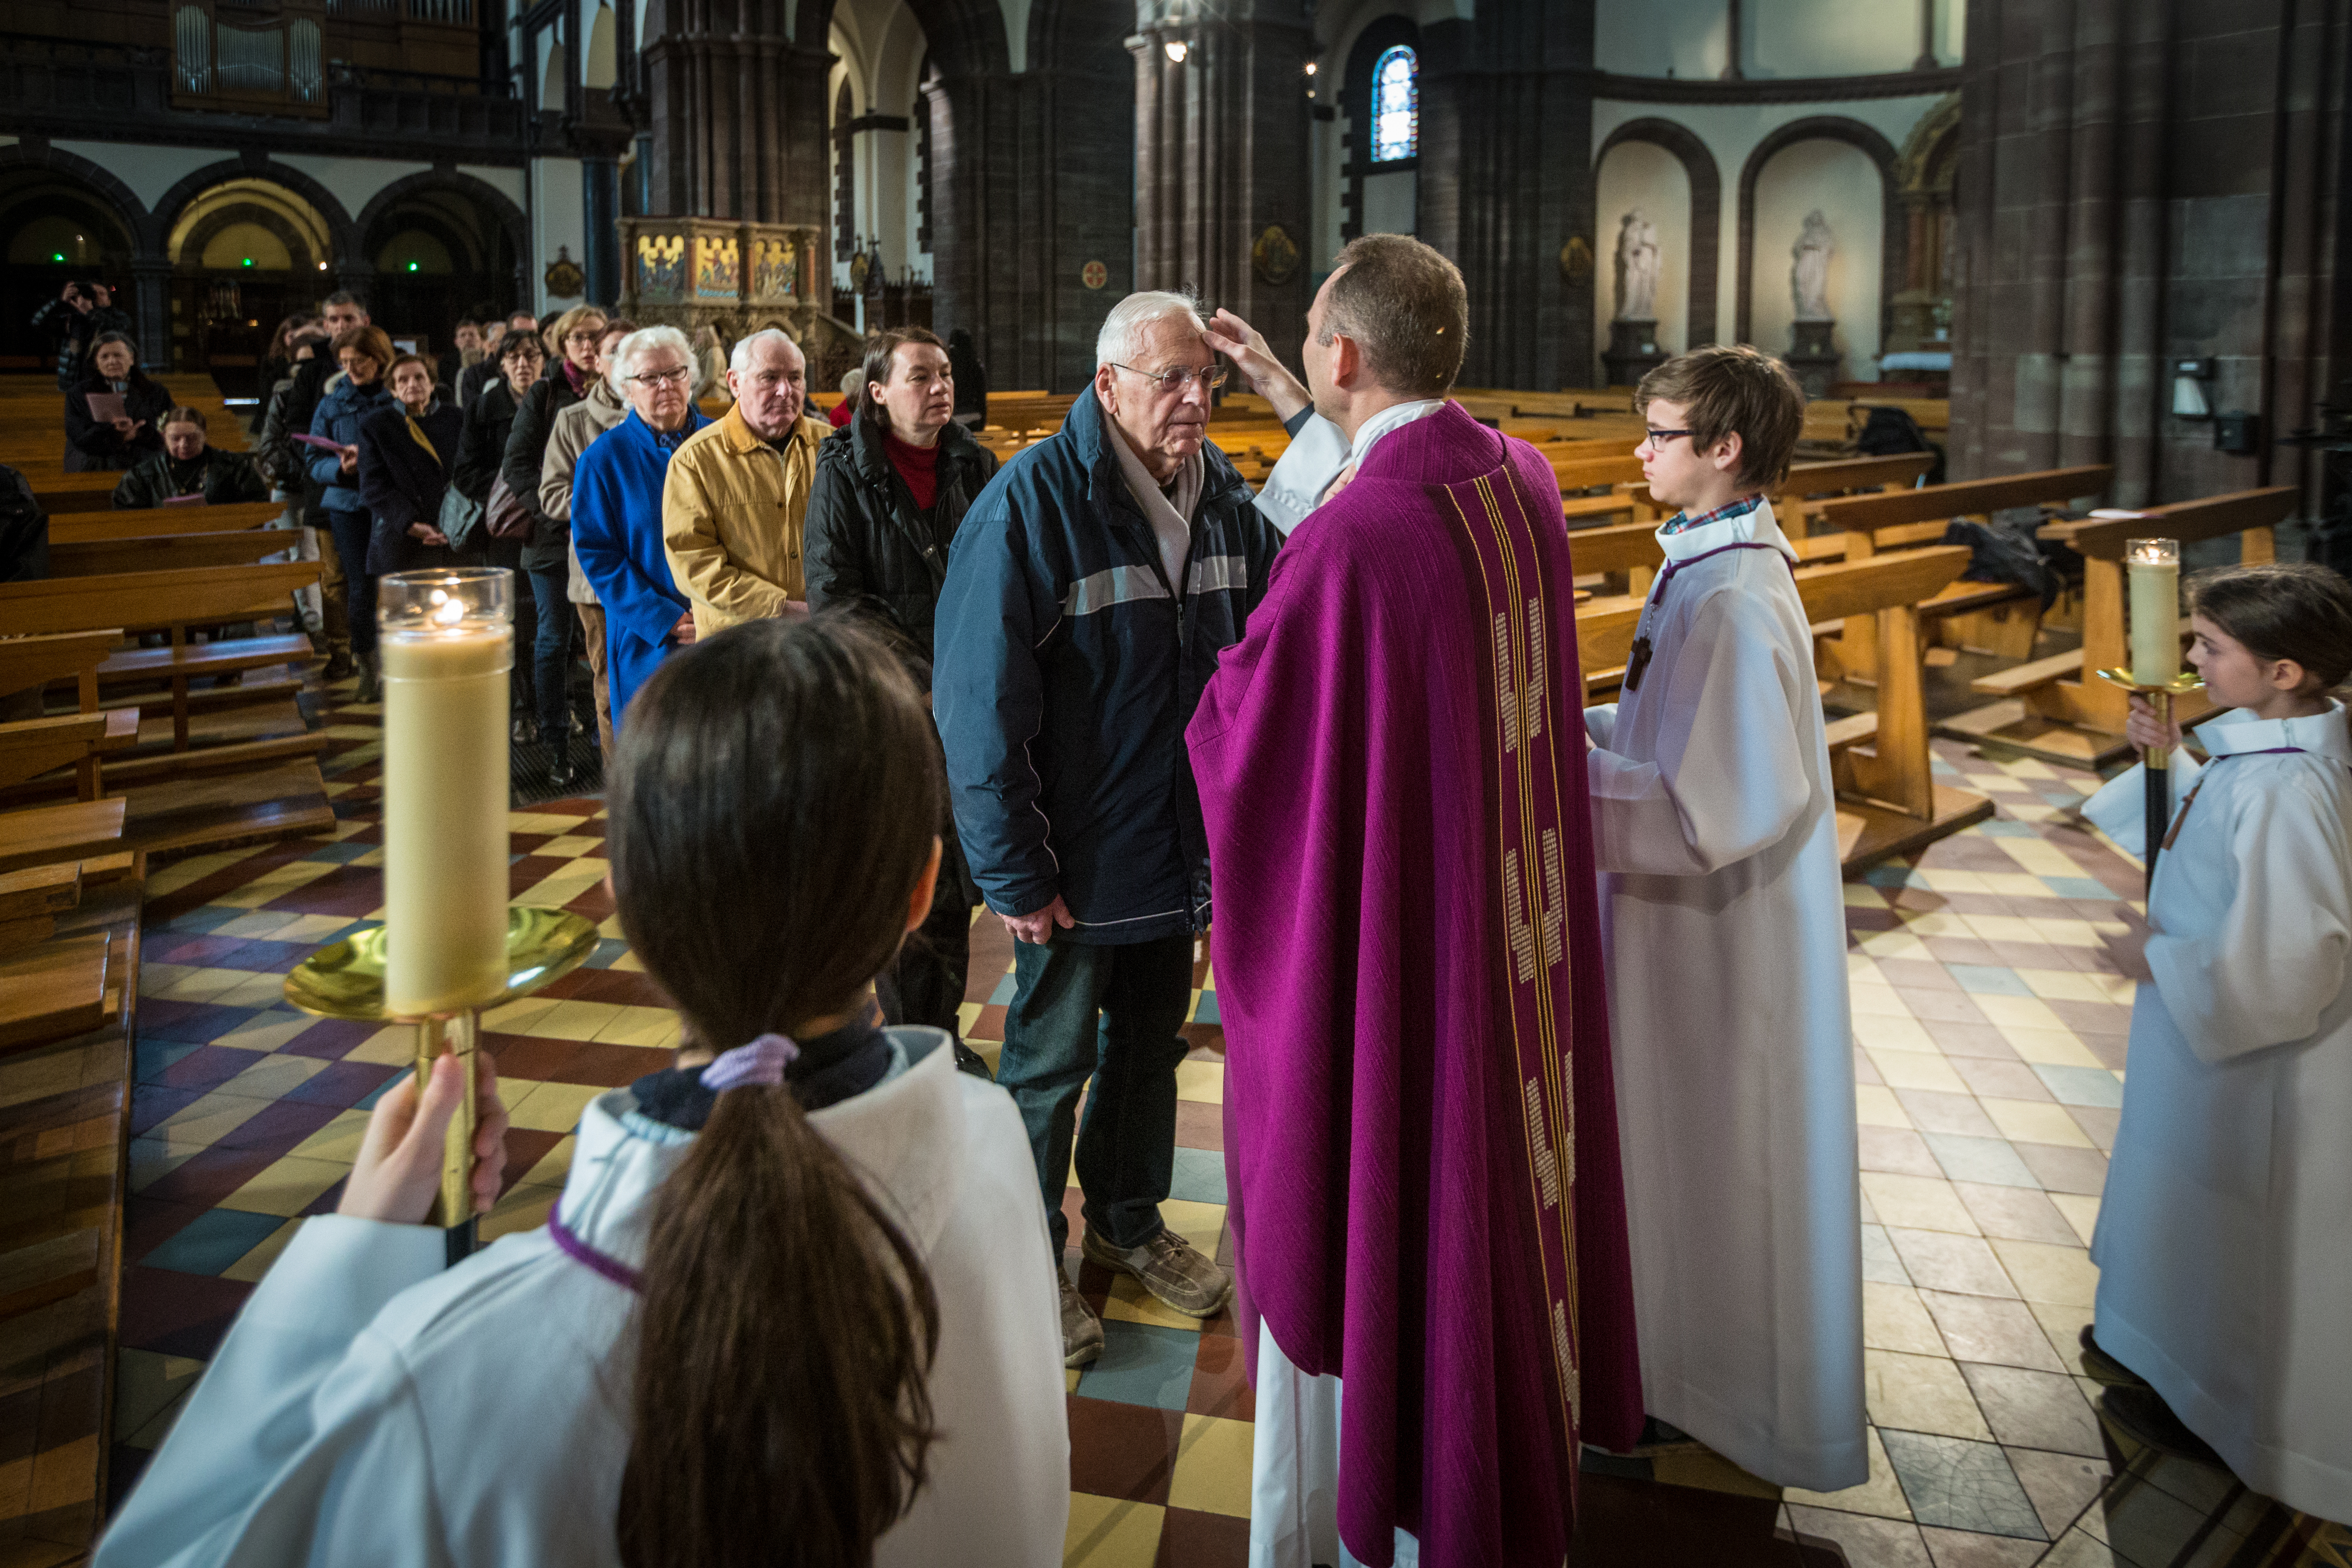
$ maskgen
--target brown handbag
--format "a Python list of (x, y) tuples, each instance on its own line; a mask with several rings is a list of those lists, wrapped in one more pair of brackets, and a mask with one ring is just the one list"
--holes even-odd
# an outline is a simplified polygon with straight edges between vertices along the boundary
[(505, 541), (528, 542), (534, 520), (533, 511), (508, 485), (501, 475), (494, 480), (484, 509), (485, 526), (490, 537)]

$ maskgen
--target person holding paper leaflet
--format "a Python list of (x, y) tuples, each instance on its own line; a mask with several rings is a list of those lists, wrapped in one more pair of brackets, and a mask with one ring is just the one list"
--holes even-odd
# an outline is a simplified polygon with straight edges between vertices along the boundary
[[(2172, 752), (2175, 804), (2149, 897), (2145, 959), (2153, 979), (2135, 997), (2121, 1116), (2091, 1256), (2100, 1269), (2095, 1325), (2084, 1333), (2084, 1369), (2107, 1385), (2101, 1403), (2109, 1425), (2161, 1450), (2225, 1464), (2250, 1489), (2329, 1521), (2352, 1518), (2352, 1252), (2343, 1238), (2352, 1190), (2352, 743), (2345, 706), (2326, 694), (2352, 672), (2352, 586), (2321, 566), (2273, 564), (2213, 570), (2189, 583), (2191, 664), (2223, 712), (2197, 728), (2208, 763)], [(2143, 843), (2144, 769), (2134, 766), (2085, 803), (2084, 815), (2127, 848)], [(2178, 746), (2180, 728), (2158, 725), (2147, 699), (2135, 697), (2127, 735), (2144, 749)]]
[(97, 338), (89, 355), (89, 373), (66, 395), (64, 471), (78, 472), (127, 469), (164, 448), (157, 424), (173, 405), (172, 395), (138, 368), (135, 347), (128, 336), (110, 331)]

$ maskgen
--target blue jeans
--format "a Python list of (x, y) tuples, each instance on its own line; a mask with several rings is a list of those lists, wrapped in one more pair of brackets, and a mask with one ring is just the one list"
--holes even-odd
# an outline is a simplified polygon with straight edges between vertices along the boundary
[(356, 655), (374, 655), (378, 641), (376, 619), (377, 577), (365, 570), (372, 526), (371, 515), (364, 510), (325, 510), (324, 514), (335, 550), (342, 564), (352, 651)]
[(569, 749), (568, 683), (572, 630), (575, 620), (567, 595), (569, 566), (560, 565), (551, 570), (529, 572), (530, 591), (536, 619), (536, 637), (532, 646), (532, 694), (541, 740), (554, 747), (559, 754)]
[[(1012, 1094), (1024, 1120), (1035, 1160), (1056, 1260), (1068, 1247), (1068, 1221), (1061, 1207), (1076, 1131), (1076, 1171), (1088, 1226), (1121, 1249), (1140, 1246), (1165, 1228), (1157, 1205), (1168, 1197), (1171, 1183), (1177, 1103), (1176, 1069), (1190, 1047), (1181, 1033), (1190, 1004), (1193, 940), (1190, 933), (1124, 945), (1080, 945), (1057, 933), (1051, 944), (1014, 943), (1015, 995), (1008, 1009), (997, 1083)], [(1091, 1077), (1083, 1125), (1076, 1125), (1076, 1100)]]

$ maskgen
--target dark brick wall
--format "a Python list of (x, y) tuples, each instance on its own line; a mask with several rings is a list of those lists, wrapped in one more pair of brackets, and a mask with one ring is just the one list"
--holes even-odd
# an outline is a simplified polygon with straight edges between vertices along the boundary
[[(1957, 291), (1952, 467), (1960, 476), (2097, 460), (2117, 465), (2114, 500), (2132, 506), (2313, 478), (2300, 451), (2272, 445), (2282, 431), (2312, 422), (2311, 405), (2346, 368), (2335, 269), (2352, 0), (1979, 0), (1970, 6), (1958, 188), (1962, 260)], [(2213, 407), (2263, 415), (2264, 450), (2243, 458), (2212, 450), (2212, 426), (2170, 416), (2171, 361), (2210, 356), (2219, 371), (2206, 390)]]

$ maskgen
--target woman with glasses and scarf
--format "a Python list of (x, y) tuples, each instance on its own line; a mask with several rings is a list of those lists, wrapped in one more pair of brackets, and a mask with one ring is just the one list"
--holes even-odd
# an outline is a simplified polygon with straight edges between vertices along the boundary
[(395, 403), (368, 415), (360, 426), (360, 489), (373, 521), (365, 563), (370, 575), (464, 565), (437, 523), (457, 455), (462, 420), (457, 409), (438, 396), (433, 364), (420, 356), (405, 353), (394, 361), (388, 378)]

